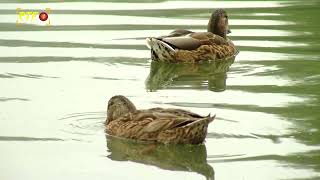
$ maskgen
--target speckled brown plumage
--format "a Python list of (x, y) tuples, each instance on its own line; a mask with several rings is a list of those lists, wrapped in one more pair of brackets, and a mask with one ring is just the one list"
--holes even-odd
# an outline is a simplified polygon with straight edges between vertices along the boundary
[[(108, 115), (106, 123), (106, 133), (110, 135), (131, 139), (158, 142), (168, 144), (199, 144), (203, 142), (206, 136), (208, 124), (213, 121), (214, 117), (208, 116), (203, 116), (181, 109), (171, 109), (155, 108), (144, 110), (135, 110), (135, 108), (125, 107), (129, 104), (124, 102), (130, 102), (125, 96), (115, 96), (109, 100), (108, 111)], [(123, 110), (125, 113), (118, 113)], [(115, 112), (118, 115), (114, 115)]]
[(236, 55), (238, 51), (232, 42), (225, 36), (230, 32), (228, 22), (228, 16), (226, 12), (222, 9), (218, 9), (212, 14), (208, 24), (208, 32), (194, 32), (187, 30), (179, 29), (172, 32), (168, 36), (153, 37), (147, 38), (147, 42), (148, 46), (151, 50), (151, 57), (153, 61), (174, 62), (195, 63), (201, 61), (221, 59), (229, 58)]
[(194, 63), (202, 61), (207, 60), (224, 59), (233, 56), (236, 52), (236, 50), (231, 41), (230, 44), (224, 45), (203, 45), (198, 48), (195, 50), (177, 50), (173, 55), (174, 58), (176, 62), (190, 62)]

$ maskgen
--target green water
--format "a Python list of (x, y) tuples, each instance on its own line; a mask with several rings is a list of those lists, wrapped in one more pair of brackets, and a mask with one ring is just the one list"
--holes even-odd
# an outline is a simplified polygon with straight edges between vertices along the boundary
[[(278, 180), (320, 179), (320, 64), (319, 1), (312, 0), (280, 1), (167, 1), (158, 0), (122, 1), (102, 0), (91, 2), (81, 0), (77, 1), (55, 0), (45, 2), (0, 0), (0, 176), (2, 180), (21, 179), (159, 179)], [(143, 144), (105, 137), (103, 123), (105, 119), (107, 102), (111, 96), (121, 94), (130, 98), (138, 108), (165, 107), (183, 108), (205, 115), (209, 113), (216, 114), (218, 118), (208, 127), (208, 135), (204, 144), (199, 146), (170, 146)], [(229, 14), (231, 31), (230, 38), (241, 52), (235, 59), (197, 65), (171, 65), (151, 62), (150, 53), (145, 45), (145, 37), (163, 35), (177, 28), (184, 28), (196, 31), (205, 31), (209, 15), (216, 8), (225, 8)], [(17, 16), (16, 8), (35, 10), (51, 8), (49, 15), (51, 26), (45, 26), (40, 20), (16, 25)]]

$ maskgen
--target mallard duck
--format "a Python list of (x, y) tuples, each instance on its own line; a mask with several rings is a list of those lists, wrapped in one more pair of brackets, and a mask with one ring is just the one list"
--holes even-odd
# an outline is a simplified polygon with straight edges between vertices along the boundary
[(238, 51), (236, 49), (233, 43), (227, 38), (227, 34), (231, 32), (229, 28), (228, 21), (228, 16), (226, 12), (222, 9), (218, 9), (212, 13), (211, 17), (208, 24), (207, 32), (193, 32), (188, 30), (180, 29), (176, 30), (172, 32), (167, 36), (155, 37), (151, 37), (147, 38), (147, 45), (151, 50), (151, 56), (152, 60), (156, 61), (173, 62), (186, 62), (193, 63), (207, 60), (224, 59), (236, 55)]
[(164, 143), (165, 144), (199, 144), (203, 142), (206, 136), (208, 124), (214, 120), (215, 116), (203, 116), (181, 109), (171, 109), (155, 108), (144, 110), (137, 110), (133, 103), (126, 97), (119, 95), (111, 98), (108, 103), (107, 118), (105, 122), (106, 129), (106, 133), (110, 135), (125, 138), (144, 141)]

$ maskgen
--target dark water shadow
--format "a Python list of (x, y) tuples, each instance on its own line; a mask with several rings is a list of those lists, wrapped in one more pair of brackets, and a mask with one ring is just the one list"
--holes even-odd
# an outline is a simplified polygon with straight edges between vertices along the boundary
[(52, 76), (48, 76), (37, 74), (22, 74), (10, 73), (6, 73), (4, 74), (0, 74), (0, 78), (24, 78), (37, 79), (52, 78), (59, 78), (57, 77)]
[(13, 97), (15, 98), (4, 97), (0, 97), (0, 102), (15, 101), (30, 101), (30, 99), (24, 98), (19, 98)]
[(112, 160), (117, 161), (130, 161), (143, 164), (156, 166), (162, 169), (174, 171), (180, 171), (195, 172), (205, 176), (207, 180), (214, 180), (214, 168), (207, 163), (207, 153), (205, 144), (197, 145), (174, 145), (152, 144), (139, 142), (113, 137), (106, 135), (107, 143), (107, 147), (109, 152), (111, 152), (107, 157)]
[[(26, 0), (0, 0), (0, 3), (11, 3), (15, 2), (20, 3), (36, 3), (38, 2), (34, 2)], [(62, 0), (64, 1), (58, 0), (47, 0), (44, 2), (59, 2), (57, 3), (64, 2), (88, 2), (87, 0)], [(96, 0), (92, 1), (89, 2), (93, 2), (132, 2), (132, 0), (116, 0), (118, 1), (112, 0)], [(166, 0), (133, 0), (133, 2), (145, 3), (162, 2)]]
[[(178, 29), (184, 29), (189, 27), (196, 28), (200, 28), (202, 29), (206, 27), (206, 25), (174, 25), (176, 26), (169, 25), (165, 25), (133, 24), (109, 25), (58, 25), (44, 26), (40, 26), (32, 24), (23, 24), (23, 26), (18, 26), (18, 29), (16, 24), (15, 22), (13, 23), (0, 23), (0, 31), (17, 31), (17, 29), (20, 31), (65, 31), (86, 30), (137, 30), (152, 30), (157, 29), (157, 30)], [(149, 36), (145, 36), (144, 38), (148, 37)]]
[[(318, 163), (320, 156), (320, 150), (312, 150), (310, 151), (302, 152), (283, 155), (274, 154), (257, 156), (242, 157), (241, 155), (236, 155), (236, 156), (225, 159), (212, 159), (208, 160), (208, 162), (213, 163), (224, 163), (229, 162), (227, 163), (238, 162), (243, 162), (248, 161), (246, 162), (261, 161), (277, 161), (284, 165), (288, 167), (289, 166), (293, 168), (300, 169), (311, 169), (317, 172), (320, 170), (320, 164)], [(314, 175), (309, 177), (305, 179), (314, 179)], [(299, 178), (297, 178), (297, 180), (302, 180)], [(208, 158), (214, 158), (209, 156)]]
[(0, 39), (0, 44), (3, 44), (9, 47), (51, 47), (70, 48), (90, 48), (109, 49), (132, 49), (141, 50), (145, 50), (148, 48), (144, 45), (132, 45), (104, 44), (97, 44), (83, 43), (63, 42), (41, 42), (37, 41), (21, 40), (6, 40)]
[[(109, 65), (118, 64), (124, 64), (131, 65), (144, 66), (148, 64), (148, 59), (144, 58), (136, 58), (121, 56), (123, 57), (85, 57), (81, 58), (71, 57), (66, 57), (46, 56), (39, 57), (35, 56), (27, 57), (0, 57), (0, 63), (38, 63), (59, 62), (67, 62), (71, 61), (84, 62), (90, 62), (101, 63)], [(11, 76), (7, 74), (0, 74), (0, 79), (1, 77), (6, 78), (10, 78)], [(52, 78), (56, 78), (58, 77), (54, 77)]]
[(0, 141), (64, 141), (63, 139), (57, 138), (44, 138), (30, 137), (14, 136), (0, 136)]
[(206, 62), (198, 64), (177, 64), (157, 62), (151, 62), (150, 72), (148, 77), (146, 80), (146, 89), (150, 91), (155, 91), (159, 89), (171, 89), (178, 88), (189, 89), (187, 88), (196, 89), (203, 89), (207, 88), (212, 91), (217, 92), (221, 92), (226, 89), (226, 85), (227, 73), (229, 69), (235, 58), (232, 58), (223, 60), (219, 60), (211, 62)]

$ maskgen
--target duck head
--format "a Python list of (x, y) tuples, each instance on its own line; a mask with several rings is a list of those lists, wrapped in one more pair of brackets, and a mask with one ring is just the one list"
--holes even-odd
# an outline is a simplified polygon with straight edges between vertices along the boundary
[(136, 111), (136, 108), (132, 102), (127, 98), (121, 95), (116, 95), (118, 96), (114, 96), (109, 100), (108, 104), (107, 115), (106, 124), (110, 123), (111, 121), (116, 119), (130, 112), (132, 112)]
[(228, 21), (228, 16), (225, 10), (221, 9), (217, 9), (217, 10), (213, 12), (210, 18), (208, 25), (208, 32), (211, 32), (220, 36), (224, 38), (226, 38), (226, 35), (231, 32), (229, 28)]

